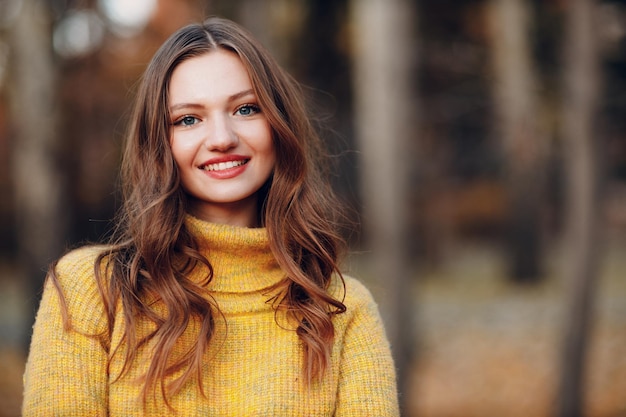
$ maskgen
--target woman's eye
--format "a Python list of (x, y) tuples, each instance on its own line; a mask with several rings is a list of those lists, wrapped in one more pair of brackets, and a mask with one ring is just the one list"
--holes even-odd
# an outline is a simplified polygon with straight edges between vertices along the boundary
[(246, 105), (241, 106), (237, 109), (235, 113), (242, 116), (249, 116), (260, 112), (260, 108), (258, 106), (250, 104), (246, 104)]
[(174, 125), (189, 126), (196, 124), (198, 121), (197, 117), (191, 116), (184, 116), (175, 122)]

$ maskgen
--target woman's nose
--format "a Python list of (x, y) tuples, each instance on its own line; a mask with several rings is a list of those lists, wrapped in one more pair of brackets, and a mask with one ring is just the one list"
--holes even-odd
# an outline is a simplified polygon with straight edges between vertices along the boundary
[(205, 145), (209, 150), (224, 151), (236, 146), (238, 143), (238, 138), (233, 128), (232, 123), (228, 115), (220, 115), (212, 117), (207, 125), (208, 126), (205, 139)]

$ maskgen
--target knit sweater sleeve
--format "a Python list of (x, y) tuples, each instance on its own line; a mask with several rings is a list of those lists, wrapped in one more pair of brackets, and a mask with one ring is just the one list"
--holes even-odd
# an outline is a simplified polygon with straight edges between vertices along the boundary
[(349, 311), (351, 310), (345, 331), (342, 354), (340, 363), (339, 388), (335, 417), (366, 416), (393, 417), (399, 416), (395, 369), (389, 345), (377, 306), (368, 290), (356, 280), (346, 277), (347, 293), (345, 302)]
[(70, 253), (61, 259), (57, 266), (56, 272), (66, 301), (72, 326), (70, 330), (64, 330), (59, 294), (51, 281), (47, 279), (33, 331), (29, 356), (24, 377), (24, 397), (22, 409), (23, 416), (107, 416), (107, 369), (108, 345), (103, 335), (106, 331), (106, 317), (94, 276), (94, 261), (98, 248), (84, 248)]

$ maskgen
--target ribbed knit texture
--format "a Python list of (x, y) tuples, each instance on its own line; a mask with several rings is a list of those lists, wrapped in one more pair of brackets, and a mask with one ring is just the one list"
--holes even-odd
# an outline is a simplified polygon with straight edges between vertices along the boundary
[[(123, 363), (123, 354), (113, 355), (109, 371), (106, 364), (123, 331), (123, 316), (118, 312), (112, 336), (106, 336), (107, 323), (93, 273), (94, 259), (102, 248), (88, 247), (72, 251), (59, 262), (57, 272), (68, 304), (73, 330), (66, 333), (63, 328), (58, 295), (50, 282), (46, 285), (35, 325), (24, 381), (25, 386), (23, 410), (24, 416), (224, 416), (399, 416), (394, 367), (377, 307), (368, 291), (356, 280), (346, 277), (346, 312), (334, 318), (336, 335), (330, 365), (323, 380), (307, 388), (302, 379), (303, 354), (300, 341), (295, 332), (296, 325), (274, 311), (267, 301), (272, 295), (267, 290), (284, 276), (269, 249), (266, 229), (252, 229), (207, 223), (189, 216), (185, 223), (200, 243), (201, 251), (213, 263), (215, 275), (208, 287), (225, 318), (216, 317), (216, 335), (206, 353), (202, 376), (206, 398), (199, 392), (196, 381), (192, 381), (170, 400), (175, 413), (167, 408), (159, 392), (152, 396), (144, 409), (140, 399), (141, 385), (136, 381), (145, 371), (150, 358), (150, 346), (142, 348), (128, 373), (122, 379), (114, 381)], [(193, 339), (192, 332), (186, 332), (177, 344), (176, 351), (182, 353)], [(331, 289), (337, 297), (343, 296), (343, 287), (335, 281)], [(150, 330), (151, 324), (141, 321), (137, 330), (140, 335)], [(189, 278), (200, 281), (203, 277), (199, 273)]]

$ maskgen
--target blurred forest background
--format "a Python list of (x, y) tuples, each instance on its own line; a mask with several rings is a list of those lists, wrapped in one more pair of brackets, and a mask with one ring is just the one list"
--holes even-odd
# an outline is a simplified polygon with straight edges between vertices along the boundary
[(13, 0), (0, 0), (0, 361), (0, 416), (19, 416), (21, 380), (34, 315), (47, 265), (71, 246), (102, 239), (118, 206), (117, 169), (130, 105), (138, 78), (157, 47), (177, 28), (215, 13), (235, 20), (251, 30), (307, 89), (337, 168), (334, 185), (362, 227), (348, 237), (354, 250), (345, 267), (368, 284), (381, 306), (399, 370), (403, 415), (431, 417), (511, 416), (626, 417), (626, 9), (625, 0)]

